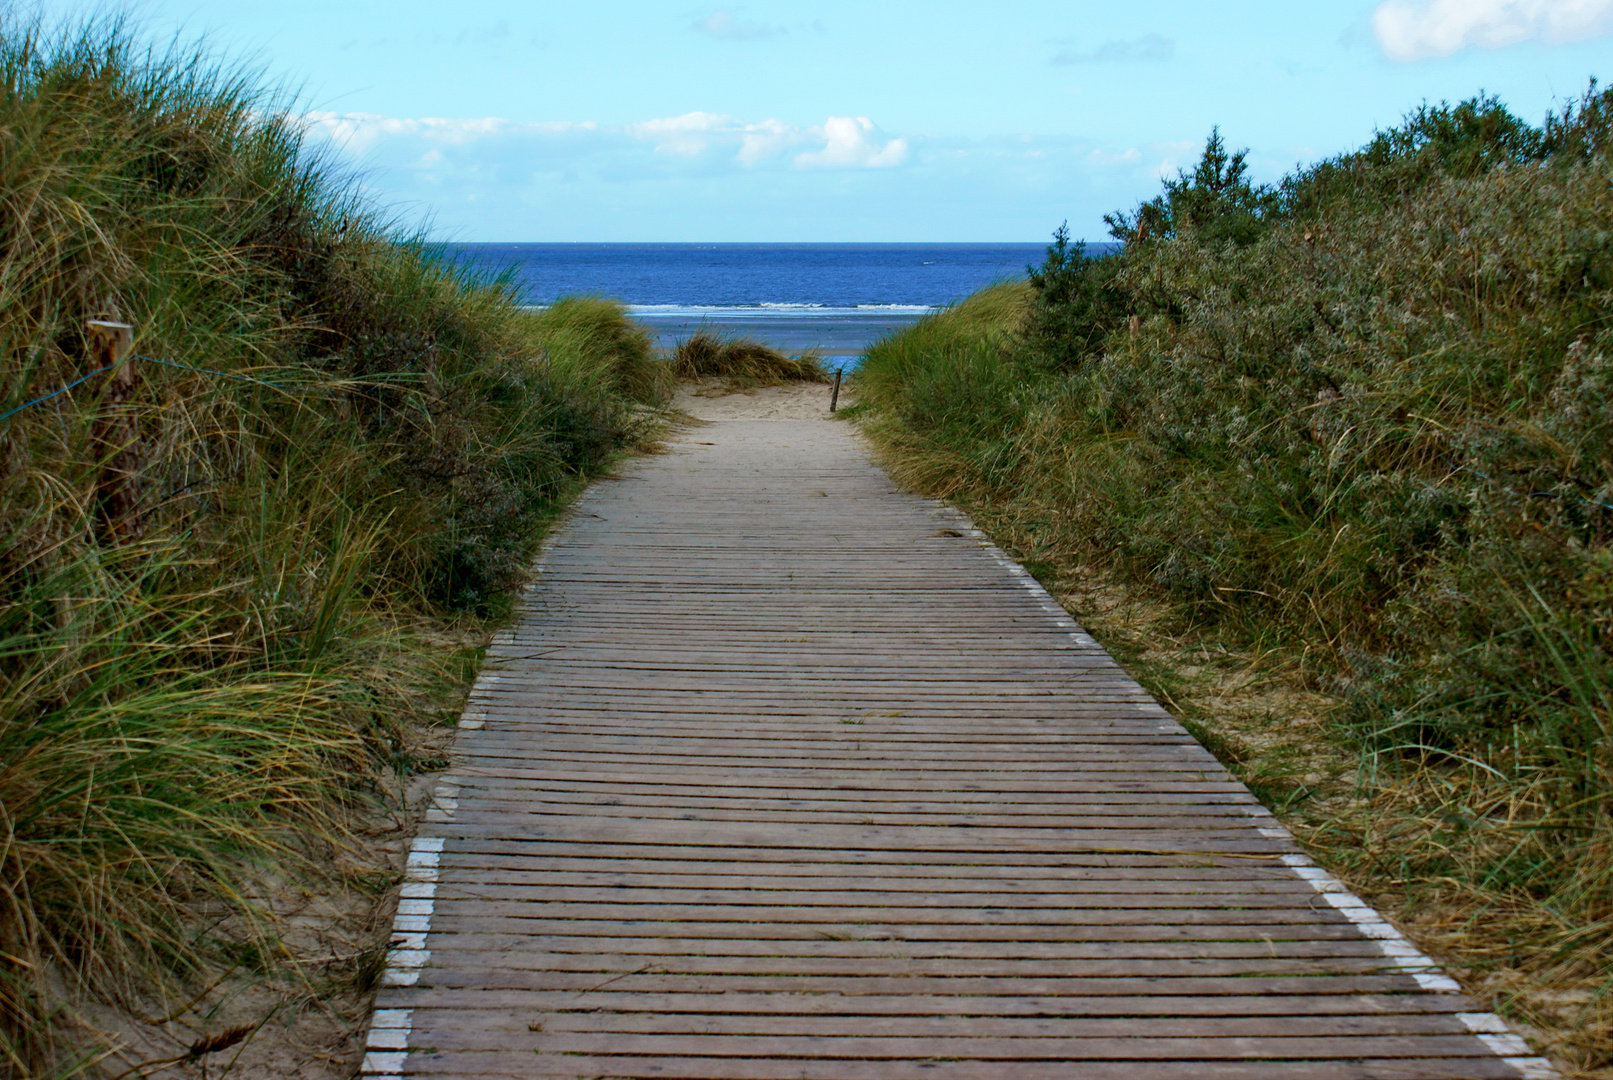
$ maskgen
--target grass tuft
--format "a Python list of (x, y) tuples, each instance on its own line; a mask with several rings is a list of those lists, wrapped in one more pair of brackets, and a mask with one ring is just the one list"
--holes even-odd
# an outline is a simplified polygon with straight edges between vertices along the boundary
[(792, 357), (752, 339), (725, 337), (712, 331), (702, 330), (678, 343), (671, 358), (671, 368), (679, 379), (721, 379), (732, 389), (783, 385), (790, 382), (828, 383), (829, 374), (820, 357), (811, 351)]

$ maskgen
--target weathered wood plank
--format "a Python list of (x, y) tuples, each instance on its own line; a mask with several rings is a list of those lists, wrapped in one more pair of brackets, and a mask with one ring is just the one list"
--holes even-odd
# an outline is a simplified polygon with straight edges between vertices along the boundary
[[(984, 1016), (970, 1018), (971, 1036), (998, 1039), (1041, 1038), (1293, 1038), (1301, 1021), (1306, 1036), (1468, 1035), (1468, 1029), (1450, 1013), (1399, 1013), (1389, 1014), (1238, 1016), (1094, 1016)], [(557, 1005), (546, 1011), (543, 1032), (734, 1035), (956, 1037), (956, 1020), (946, 1015), (900, 1013), (805, 1015), (711, 1009), (686, 1013), (608, 1008), (569, 1012)], [(426, 1031), (434, 1024), (482, 1030), (529, 1031), (532, 1021), (506, 1007), (479, 1009), (443, 1009), (439, 1018), (417, 1008), (416, 1019)]]
[(1313, 907), (1250, 906), (1246, 908), (1148, 904), (1053, 908), (965, 906), (912, 907), (896, 904), (865, 906), (778, 905), (551, 902), (540, 907), (523, 898), (485, 896), (484, 888), (448, 881), (435, 902), (439, 920), (445, 921), (460, 914), (524, 916), (582, 920), (631, 920), (735, 923), (785, 921), (807, 924), (877, 924), (891, 921), (956, 927), (985, 926), (1065, 927), (1076, 937), (1084, 926), (1153, 926), (1162, 922), (1233, 929), (1256, 924), (1312, 923), (1347, 924), (1341, 915), (1324, 904)]
[(620, 993), (631, 991), (655, 993), (746, 992), (834, 993), (854, 996), (900, 994), (954, 995), (965, 998), (988, 996), (1111, 996), (1131, 1000), (1155, 994), (1171, 996), (1198, 994), (1342, 995), (1412, 993), (1420, 989), (1412, 977), (1353, 973), (1287, 976), (1247, 975), (1229, 977), (1212, 975), (1113, 977), (999, 977), (777, 974), (761, 975), (658, 973), (649, 971), (615, 974), (505, 968), (486, 970), (477, 958), (468, 958), (464, 967), (448, 967), (433, 953), (432, 963), (420, 972), (420, 985), (440, 988), (562, 990), (586, 993), (607, 989)]
[[(469, 1051), (451, 1055), (417, 1054), (410, 1061), (410, 1075), (554, 1078), (558, 1080), (639, 1080), (656, 1076), (674, 1080), (1140, 1080), (1138, 1061), (1067, 1060), (1060, 1062), (974, 1062), (931, 1058), (902, 1060), (712, 1059), (665, 1055), (654, 1058), (565, 1055), (551, 1058), (528, 1053)], [(1497, 1056), (1487, 1055), (1468, 1057), (1277, 1061), (1156, 1060), (1147, 1065), (1146, 1080), (1516, 1080), (1521, 1074)]]

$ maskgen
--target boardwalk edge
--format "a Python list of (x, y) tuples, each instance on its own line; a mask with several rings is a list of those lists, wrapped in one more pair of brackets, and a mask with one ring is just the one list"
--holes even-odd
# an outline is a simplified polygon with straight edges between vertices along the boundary
[[(1420, 987), (1431, 993), (1461, 994), (1460, 985), (1441, 971), (1435, 961), (1419, 950), (1408, 938), (1336, 878), (1300, 852), (1281, 855), (1282, 862), (1375, 943), (1388, 960), (1416, 980)], [(1532, 1047), (1495, 1012), (1469, 1012), (1457, 1014), (1460, 1020), (1492, 1052), (1520, 1074), (1521, 1080), (1562, 1080), (1562, 1075), (1548, 1058), (1534, 1054)], [(1069, 629), (1071, 639), (1084, 646), (1098, 646), (1094, 641), (1034, 576), (999, 547), (962, 512), (950, 507), (961, 524), (960, 531), (974, 540), (1063, 627)], [(1263, 805), (1249, 812), (1270, 822), (1257, 830), (1265, 837), (1298, 845), (1290, 831), (1278, 823)]]
[[(430, 932), (444, 838), (421, 835), (412, 840), (405, 868), (405, 878), (395, 914), (386, 965), (379, 984), (384, 988), (415, 985), (431, 953), (426, 942)], [(374, 1009), (359, 1075), (380, 1080), (401, 1080), (412, 1034), (412, 1009)], [(457, 725), (462, 731), (484, 728), (493, 691), (502, 675), (484, 668), (473, 683)], [(425, 823), (451, 823), (457, 810), (460, 788), (450, 768), (435, 784), (424, 817)], [(514, 643), (514, 631), (506, 629), (492, 635), (488, 657), (495, 660)], [(541, 558), (532, 564), (534, 580), (523, 593), (523, 601), (535, 591), (543, 566)], [(511, 616), (512, 622), (520, 620), (525, 604), (518, 602)]]

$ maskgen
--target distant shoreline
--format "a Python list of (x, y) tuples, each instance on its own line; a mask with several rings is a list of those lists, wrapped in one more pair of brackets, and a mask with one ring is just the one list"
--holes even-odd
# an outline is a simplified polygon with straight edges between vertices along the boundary
[(711, 307), (661, 311), (629, 306), (629, 315), (650, 330), (659, 349), (669, 351), (678, 341), (704, 329), (738, 337), (751, 337), (793, 355), (814, 349), (826, 357), (849, 359), (862, 356), (875, 340), (907, 328), (940, 308), (913, 306), (900, 311), (863, 311), (833, 308), (784, 311), (766, 308)]
[(635, 244), (436, 244), (441, 255), (485, 278), (502, 278), (515, 288), (523, 303), (538, 304), (581, 293), (607, 296), (634, 307), (672, 305), (689, 307), (810, 306), (849, 308), (897, 306), (931, 308), (955, 302), (996, 281), (1022, 275), (1045, 257), (1045, 244)]

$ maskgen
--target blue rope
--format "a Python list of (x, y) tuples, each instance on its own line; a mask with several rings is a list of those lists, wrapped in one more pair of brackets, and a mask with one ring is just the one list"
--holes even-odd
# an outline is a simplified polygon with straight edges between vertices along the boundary
[[(302, 389), (306, 392), (323, 393), (321, 391), (298, 387), (293, 384), (275, 383), (240, 374), (198, 367), (141, 354), (133, 354), (133, 358), (180, 369), (226, 377), (275, 388), (295, 390)], [(118, 365), (109, 365), (86, 374), (52, 392), (27, 402), (0, 415), (0, 422), (9, 422), (10, 418), (28, 409), (41, 404), (72, 389), (97, 375), (113, 370)]]
[[(1567, 492), (1566, 497), (1575, 498), (1590, 506), (1613, 510), (1613, 504), (1604, 503), (1579, 495)], [(1499, 483), (1489, 475), (1471, 466), (1460, 465), (1453, 471), (1465, 471), (1478, 476), (1492, 483)], [(1548, 491), (1537, 491), (1529, 493), (1529, 497), (1544, 498), (1564, 498), (1565, 494)], [(1509, 487), (1502, 486), (1503, 491), (1515, 497), (1523, 497), (1520, 493)]]
[(117, 365), (111, 365), (89, 373), (50, 393), (42, 396), (0, 415), (0, 421), (8, 421), (13, 416), (27, 409), (51, 399), (77, 386), (95, 376), (111, 370)]

